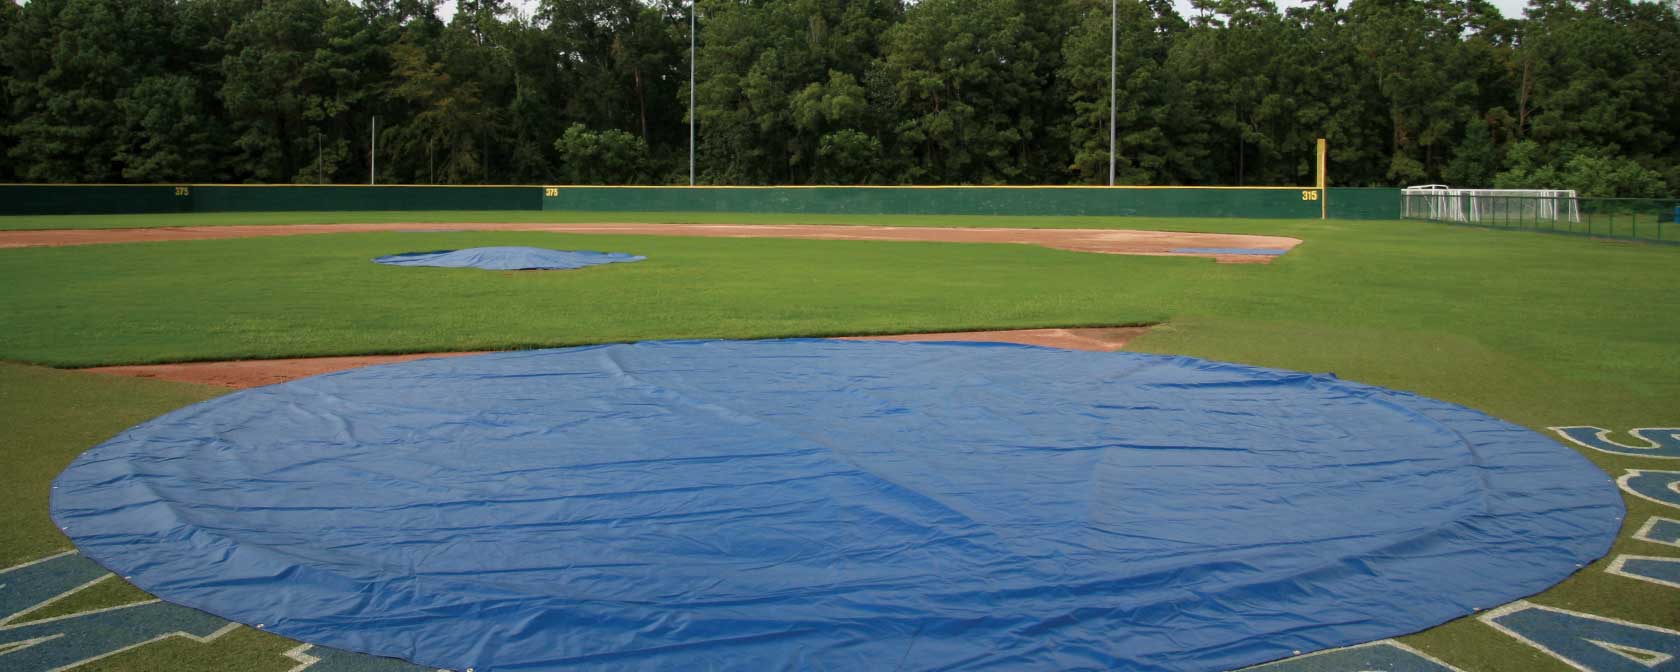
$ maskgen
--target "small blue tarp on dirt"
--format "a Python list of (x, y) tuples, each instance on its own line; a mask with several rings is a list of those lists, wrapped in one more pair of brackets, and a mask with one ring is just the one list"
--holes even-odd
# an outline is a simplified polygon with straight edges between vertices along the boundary
[(662, 342), (506, 353), (370, 367), (233, 393), (146, 422), (83, 454), (56, 480), (51, 513), (87, 555), (155, 595), (292, 638), (455, 670), (1228, 670), (1309, 651), (1406, 634), (1544, 590), (1608, 551), (1625, 509), (1614, 485), (1584, 457), (1542, 435), (1460, 406), (1325, 376), (1173, 357), (1000, 345), (793, 340), (748, 342)]
[(459, 268), (474, 268), (490, 270), (569, 270), (604, 264), (643, 261), (646, 257), (622, 253), (608, 253), (589, 251), (571, 251), (529, 247), (503, 246), (424, 252), (416, 252), (384, 256), (373, 259), (377, 263), (390, 265)]

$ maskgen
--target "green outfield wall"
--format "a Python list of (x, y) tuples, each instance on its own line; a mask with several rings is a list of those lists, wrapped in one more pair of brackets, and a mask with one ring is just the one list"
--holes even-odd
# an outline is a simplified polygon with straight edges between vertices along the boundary
[(542, 186), (478, 186), (262, 185), (0, 185), (0, 215), (161, 213), (178, 212), (365, 211), (506, 210), (539, 210), (543, 208)]
[(184, 212), (542, 210), (644, 212), (725, 212), (880, 215), (967, 215), (1306, 218), (1382, 219), (1400, 218), (1400, 192), (1396, 189), (1330, 189), (1328, 195), (1312, 188), (1070, 187), (631, 187), (276, 185), (0, 185), (0, 215), (151, 213)]
[(1397, 188), (1333, 188), (1328, 189), (1327, 200), (1328, 217), (1332, 219), (1377, 220), (1396, 220), (1402, 217), (1402, 190)]
[(123, 214), (185, 212), (191, 211), (191, 200), (176, 195), (177, 187), (150, 185), (138, 186), (116, 185), (0, 185), (0, 215), (96, 214)]
[(1063, 187), (564, 187), (551, 189), (542, 201), (544, 210), (729, 212), (879, 215), (999, 215), (1313, 218), (1321, 216), (1316, 190), (1291, 188), (1109, 188)]
[(205, 185), (191, 187), (192, 211), (199, 212), (327, 211), (499, 210), (538, 210), (542, 208), (542, 188), (531, 186), (286, 186), (242, 186)]

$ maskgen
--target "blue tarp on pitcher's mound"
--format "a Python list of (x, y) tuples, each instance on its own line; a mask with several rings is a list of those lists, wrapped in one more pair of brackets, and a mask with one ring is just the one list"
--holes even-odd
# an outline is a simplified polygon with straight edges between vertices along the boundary
[(569, 270), (604, 264), (643, 261), (646, 257), (622, 253), (607, 253), (591, 251), (571, 251), (529, 247), (502, 246), (423, 252), (415, 252), (377, 257), (373, 262), (386, 265), (458, 268), (474, 268), (490, 270)]
[(1624, 510), (1613, 484), (1581, 455), (1541, 435), (1461, 406), (1330, 377), (1185, 358), (1002, 345), (793, 340), (745, 342), (663, 342), (507, 353), (371, 367), (238, 392), (142, 423), (79, 457), (56, 481), (51, 513), (86, 554), (157, 596), (297, 639), (455, 670), (1227, 670), (1303, 652), (1405, 634), (1541, 591), (1607, 552)]

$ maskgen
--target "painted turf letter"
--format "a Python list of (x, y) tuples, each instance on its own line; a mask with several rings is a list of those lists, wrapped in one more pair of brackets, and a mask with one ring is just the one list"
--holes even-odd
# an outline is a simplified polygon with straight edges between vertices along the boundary
[(1570, 442), (1599, 451), (1613, 454), (1665, 459), (1680, 459), (1680, 428), (1637, 428), (1627, 432), (1632, 436), (1646, 442), (1647, 446), (1631, 446), (1609, 439), (1610, 430), (1589, 426), (1568, 426), (1550, 428)]
[(96, 582), (109, 575), (105, 569), (77, 553), (63, 553), (8, 569), (0, 569), (0, 627), (6, 626), (20, 616)]
[(1661, 517), (1652, 517), (1641, 529), (1634, 534), (1634, 539), (1670, 546), (1680, 547), (1680, 521)]
[(17, 672), (31, 672), (67, 669), (168, 637), (187, 637), (204, 643), (237, 626), (203, 612), (157, 601), (152, 601), (14, 624), (15, 620), (109, 577), (103, 568), (75, 553), (65, 553), (0, 572), (0, 668)]
[(1483, 622), (1583, 672), (1680, 672), (1680, 632), (1538, 605), (1523, 600), (1489, 612), (1480, 618)]
[(0, 662), (6, 670), (18, 672), (41, 672), (70, 668), (169, 637), (184, 637), (201, 642), (207, 642), (238, 626), (205, 613), (171, 604), (153, 601), (108, 609), (82, 613), (0, 628)]
[(1460, 672), (1456, 668), (1392, 640), (1386, 640), (1368, 644), (1322, 652), (1248, 668), (1245, 672)]
[(1621, 488), (1631, 494), (1656, 502), (1680, 508), (1680, 471), (1642, 470), (1630, 469), (1617, 481)]
[[(114, 576), (73, 550), (0, 571), (0, 669), (9, 672), (42, 672), (72, 669), (81, 665), (171, 637), (182, 637), (206, 643), (239, 626), (206, 613), (156, 600), (30, 621), (24, 617)], [(286, 653), (292, 660), (304, 664), (291, 669), (315, 672), (427, 672), (431, 669), (398, 660), (305, 645)]]
[(1617, 557), (1606, 571), (1611, 574), (1648, 582), (1672, 588), (1680, 588), (1680, 559), (1650, 556), (1630, 555), (1622, 555)]

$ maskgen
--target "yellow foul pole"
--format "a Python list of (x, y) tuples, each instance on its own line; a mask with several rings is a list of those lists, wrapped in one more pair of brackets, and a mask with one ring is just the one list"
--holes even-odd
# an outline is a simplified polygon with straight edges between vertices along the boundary
[(1317, 179), (1316, 186), (1319, 191), (1319, 201), (1321, 205), (1321, 219), (1327, 219), (1327, 206), (1328, 196), (1327, 187), (1328, 183), (1327, 174), (1327, 139), (1319, 138), (1316, 143), (1317, 169)]

